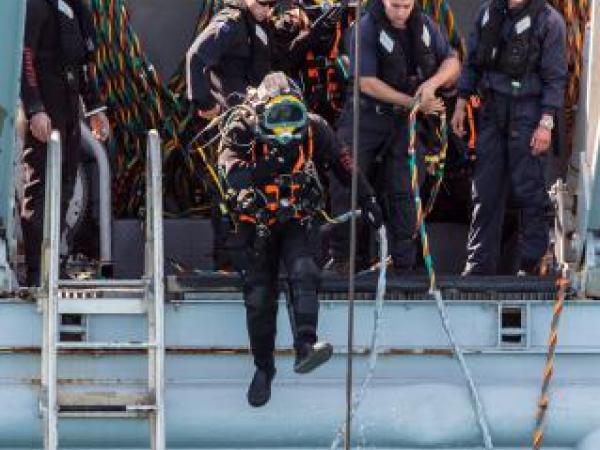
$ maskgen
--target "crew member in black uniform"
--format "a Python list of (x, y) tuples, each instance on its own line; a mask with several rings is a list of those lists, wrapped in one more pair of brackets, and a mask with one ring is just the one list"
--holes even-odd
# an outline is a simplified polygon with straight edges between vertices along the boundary
[[(216, 14), (208, 25), (197, 37), (187, 52), (186, 62), (187, 94), (193, 108), (201, 118), (209, 120), (215, 117), (228, 108), (241, 102), (245, 98), (248, 87), (256, 87), (271, 69), (272, 48), (271, 29), (267, 21), (277, 0), (226, 0), (223, 9)], [(226, 217), (220, 208), (219, 202), (215, 200), (212, 206), (211, 218), (213, 227), (213, 256), (216, 268), (229, 271), (231, 264), (225, 248), (229, 225)]]
[(468, 58), (459, 82), (459, 99), (451, 124), (458, 135), (465, 134), (465, 106), (468, 97), (478, 89), (482, 92), (483, 100), (478, 123), (477, 158), (473, 179), (473, 200), (474, 206), (468, 244), (468, 260), (463, 274), (494, 274), (497, 270), (500, 240), (506, 202), (509, 198), (514, 206), (520, 210), (519, 274), (533, 274), (538, 272), (541, 260), (548, 248), (548, 228), (545, 216), (545, 208), (548, 202), (545, 184), (545, 156), (551, 144), (555, 116), (563, 105), (567, 73), (566, 28), (563, 17), (544, 0), (493, 0), (485, 3), (480, 12), (470, 40)]
[(310, 110), (322, 116), (331, 124), (335, 122), (341, 109), (342, 101), (346, 79), (343, 64), (338, 52), (345, 21), (349, 11), (341, 5), (308, 5), (303, 2), (286, 7), (278, 8), (271, 18), (274, 40), (273, 70), (281, 70), (302, 85), (306, 103)]
[[(365, 15), (360, 19), (361, 36), (360, 97), (360, 125), (359, 168), (369, 177), (377, 180), (374, 185), (386, 219), (392, 259), (397, 272), (411, 270), (416, 263), (415, 222), (415, 208), (412, 194), (407, 150), (408, 146), (408, 114), (416, 97), (420, 97), (420, 112), (425, 116), (439, 113), (445, 109), (439, 90), (451, 88), (459, 76), (460, 64), (457, 54), (450, 46), (446, 37), (413, 0), (374, 0)], [(348, 227), (339, 227), (330, 244), (334, 271), (347, 273), (348, 247)], [(341, 141), (351, 147), (353, 140), (353, 99), (350, 85), (349, 97), (339, 121), (338, 134)], [(345, 210), (350, 198), (348, 192), (333, 181), (331, 185), (332, 206), (335, 214)], [(352, 36), (350, 52), (351, 76), (354, 72), (354, 40)]]
[[(219, 165), (239, 221), (234, 250), (240, 260), (249, 335), (256, 371), (248, 391), (248, 401), (253, 406), (261, 406), (269, 400), (272, 379), (276, 375), (273, 355), (276, 327), (279, 265), (282, 260), (287, 272), (291, 304), (290, 311), (296, 356), (294, 371), (306, 374), (328, 360), (333, 349), (329, 343), (317, 343), (318, 298), (319, 270), (315, 264), (309, 238), (324, 200), (323, 193), (318, 176), (318, 170), (329, 167), (348, 185), (351, 179), (352, 163), (350, 153), (340, 147), (330, 126), (320, 116), (308, 114), (298, 87), (280, 71), (268, 75), (247, 103), (252, 112), (245, 108), (235, 115), (224, 137), (224, 149), (219, 158)], [(359, 197), (365, 219), (374, 228), (381, 227), (382, 213), (366, 180), (359, 173)]]
[(333, 42), (335, 28), (339, 17), (335, 13), (338, 9), (333, 9), (327, 14), (323, 14), (319, 21), (311, 22), (308, 15), (300, 5), (294, 5), (283, 6), (272, 14), (270, 18), (270, 24), (273, 35), (273, 70), (279, 70), (296, 80), (306, 61), (307, 53), (312, 50), (318, 54), (327, 52)]
[(243, 101), (248, 87), (256, 87), (271, 69), (271, 37), (267, 19), (276, 4), (276, 0), (226, 0), (224, 8), (218, 12), (208, 25), (198, 36), (188, 50), (186, 60), (188, 98), (203, 119), (211, 119), (227, 108)]
[(25, 185), (21, 216), (27, 268), (27, 285), (38, 285), (40, 281), (40, 263), (44, 211), (47, 143), (54, 128), (60, 132), (62, 147), (62, 208), (61, 221), (64, 225), (66, 210), (73, 191), (80, 154), (80, 95), (85, 103), (85, 116), (89, 117), (92, 130), (96, 137), (104, 141), (109, 135), (109, 124), (98, 96), (90, 72), (95, 48), (91, 15), (83, 0), (27, 0), (21, 86), (21, 99), (29, 125), (25, 141), (23, 162), (25, 177)]

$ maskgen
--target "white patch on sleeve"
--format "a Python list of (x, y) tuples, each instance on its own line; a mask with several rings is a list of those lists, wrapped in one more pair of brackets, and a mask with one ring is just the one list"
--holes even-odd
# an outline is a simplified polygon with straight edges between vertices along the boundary
[(423, 25), (423, 27), (422, 40), (425, 46), (429, 48), (431, 45), (431, 36), (429, 31), (426, 25)]
[(58, 10), (72, 20), (74, 19), (74, 13), (71, 7), (63, 0), (59, 0), (57, 4)]
[(263, 44), (263, 45), (267, 46), (268, 44), (268, 38), (267, 34), (263, 28), (258, 24), (256, 24), (255, 31), (256, 36), (258, 37)]
[(519, 35), (530, 28), (532, 24), (531, 19), (532, 18), (528, 15), (515, 24), (515, 28), (516, 34)]
[(380, 43), (387, 52), (391, 54), (393, 52), (394, 48), (394, 42), (392, 38), (383, 30), (380, 33), (379, 37), (379, 41)]
[(490, 17), (489, 8), (487, 8), (482, 18), (481, 25), (483, 27), (485, 27), (488, 22)]

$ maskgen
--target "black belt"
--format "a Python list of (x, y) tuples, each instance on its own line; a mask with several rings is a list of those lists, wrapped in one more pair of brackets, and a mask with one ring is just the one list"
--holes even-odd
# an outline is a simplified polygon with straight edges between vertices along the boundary
[(379, 115), (408, 115), (409, 111), (406, 107), (370, 100), (359, 98), (359, 104), (362, 110), (372, 112), (374, 112)]

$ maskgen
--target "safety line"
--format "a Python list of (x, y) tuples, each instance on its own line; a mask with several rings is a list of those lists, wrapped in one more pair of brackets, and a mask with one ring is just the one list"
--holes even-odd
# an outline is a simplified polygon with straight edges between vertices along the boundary
[(566, 274), (566, 270), (562, 269), (557, 280), (557, 291), (553, 311), (553, 315), (551, 323), (548, 344), (548, 349), (543, 374), (543, 380), (539, 399), (537, 407), (536, 423), (533, 435), (533, 439), (532, 450), (539, 450), (542, 446), (544, 435), (544, 431), (545, 421), (550, 400), (549, 395), (549, 390), (554, 370), (555, 355), (558, 337), (558, 328), (564, 304), (567, 288), (569, 284)]
[(408, 150), (411, 175), (411, 187), (413, 192), (419, 226), (419, 232), (422, 244), (423, 257), (430, 281), (429, 293), (435, 300), (444, 331), (458, 361), (470, 393), (477, 422), (481, 432), (486, 450), (493, 450), (493, 444), (486, 415), (470, 370), (467, 364), (462, 350), (455, 338), (451, 325), (446, 306), (436, 283), (436, 276), (429, 248), (428, 237), (423, 217), (422, 204), (418, 179), (418, 169), (416, 161), (416, 129), (417, 115), (421, 102), (417, 99), (410, 112), (409, 119), (409, 146)]

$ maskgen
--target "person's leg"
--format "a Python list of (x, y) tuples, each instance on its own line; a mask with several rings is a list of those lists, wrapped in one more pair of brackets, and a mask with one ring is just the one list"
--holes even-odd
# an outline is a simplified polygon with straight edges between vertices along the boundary
[(293, 325), (295, 348), (297, 349), (306, 343), (313, 344), (317, 341), (318, 304), (317, 291), (319, 280), (319, 270), (315, 263), (309, 248), (307, 230), (296, 221), (285, 224), (282, 246), (282, 256), (288, 276), (290, 297), (293, 314)]
[[(78, 118), (73, 122), (66, 128), (63, 138), (61, 183), (62, 187), (61, 194), (61, 234), (66, 228), (66, 217), (69, 205), (73, 195), (77, 177), (77, 173), (81, 157), (81, 132)], [(66, 239), (67, 243), (67, 257), (72, 247), (72, 243), (75, 237), (67, 233)]]
[(386, 187), (384, 204), (386, 205), (386, 225), (388, 232), (390, 250), (395, 270), (409, 270), (414, 268), (416, 261), (416, 255), (417, 249), (415, 237), (416, 227), (416, 211), (413, 190), (411, 186), (411, 173), (408, 151), (408, 124), (398, 122), (394, 140), (387, 158), (385, 166), (385, 175)]
[(496, 273), (501, 228), (505, 209), (507, 179), (509, 176), (506, 170), (506, 136), (504, 130), (504, 123), (501, 119), (505, 117), (503, 105), (497, 105), (495, 100), (489, 99), (487, 103), (482, 106), (480, 118), (476, 154), (477, 158), (474, 169), (472, 190), (473, 204), (473, 209), (467, 249), (467, 261), (464, 274), (492, 274)]
[(244, 235), (239, 238), (246, 243), (247, 260), (243, 262), (242, 278), (244, 299), (246, 311), (247, 327), (256, 370), (247, 394), (249, 404), (256, 407), (266, 404), (269, 400), (271, 391), (271, 382), (275, 374), (275, 368), (273, 355), (274, 349), (276, 330), (278, 288), (277, 284), (279, 263), (279, 245), (277, 236), (270, 235), (263, 243), (255, 242), (255, 236), (254, 225), (241, 224), (239, 232)]
[[(392, 121), (390, 116), (382, 115), (377, 115), (372, 111), (361, 113), (363, 118), (360, 133), (360, 143), (357, 166), (362, 171), (363, 175), (369, 178), (374, 169), (378, 156), (384, 156), (386, 146), (389, 142)], [(334, 260), (339, 263), (344, 274), (348, 273), (347, 264), (349, 253), (350, 228), (348, 223), (334, 227), (330, 241), (330, 252)], [(333, 175), (330, 181), (330, 192), (333, 216), (335, 216), (348, 212), (351, 207), (351, 188), (341, 184)], [(341, 143), (351, 152), (353, 143), (353, 135), (351, 115), (343, 115), (340, 121), (337, 136)], [(359, 261), (356, 266), (359, 267), (367, 261)], [(377, 197), (381, 199), (381, 192), (377, 192)]]
[(545, 216), (545, 210), (548, 200), (545, 181), (546, 161), (546, 156), (532, 156), (530, 142), (534, 131), (538, 124), (541, 113), (537, 102), (533, 101), (522, 100), (514, 103), (513, 108), (511, 131), (508, 148), (511, 189), (515, 206), (521, 210), (520, 222), (521, 226), (520, 235), (520, 269), (530, 274), (536, 269), (547, 250), (549, 242), (548, 227)]
[(294, 368), (296, 372), (303, 373), (309, 372), (325, 362), (331, 357), (332, 347), (326, 343), (317, 344), (318, 304), (317, 290), (319, 282), (319, 270), (315, 263), (308, 244), (307, 230), (296, 221), (290, 221), (284, 225), (282, 247), (282, 255), (288, 276), (292, 327), (294, 335), (294, 345), (297, 357)]
[(39, 141), (33, 137), (30, 131), (28, 131), (25, 140), (23, 156), (23, 168), (24, 186), (23, 199), (20, 213), (27, 270), (26, 282), (27, 286), (38, 286), (40, 283), (41, 247), (43, 235), (44, 208), (45, 202), (46, 166), (47, 144)]
[[(40, 284), (41, 256), (41, 250), (44, 227), (44, 218), (48, 143), (43, 143), (34, 138), (29, 130), (25, 139), (23, 158), (24, 191), (20, 214), (22, 226), (27, 274), (26, 283), (30, 286), (36, 286)], [(78, 119), (66, 120), (66, 116), (60, 116), (52, 125), (58, 130), (61, 138), (62, 161), (61, 170), (61, 214), (60, 218), (61, 230), (65, 228), (65, 218), (69, 203), (73, 193), (78, 165), (80, 158), (81, 134)]]
[(213, 233), (213, 255), (214, 269), (219, 271), (230, 272), (233, 267), (232, 256), (229, 250), (227, 241), (230, 236), (231, 227), (229, 218), (221, 212), (219, 205), (214, 204), (211, 208), (211, 221)]
[(271, 372), (274, 368), (273, 355), (276, 329), (278, 286), (277, 284), (279, 264), (279, 248), (278, 237), (271, 235), (261, 244), (255, 244), (253, 235), (248, 241), (248, 253), (247, 266), (242, 273), (243, 289), (247, 320), (247, 324), (251, 348), (256, 367)]
[[(341, 273), (347, 273), (347, 264), (349, 257), (349, 246), (350, 236), (349, 227), (341, 225), (333, 227), (329, 241), (329, 252), (335, 264), (333, 271)], [(332, 174), (329, 175), (329, 191), (332, 216), (338, 216), (349, 211), (351, 206), (350, 188), (346, 186)], [(346, 108), (343, 112), (338, 123), (337, 136), (340, 142), (349, 149), (351, 149), (353, 140), (352, 123), (352, 113)]]

